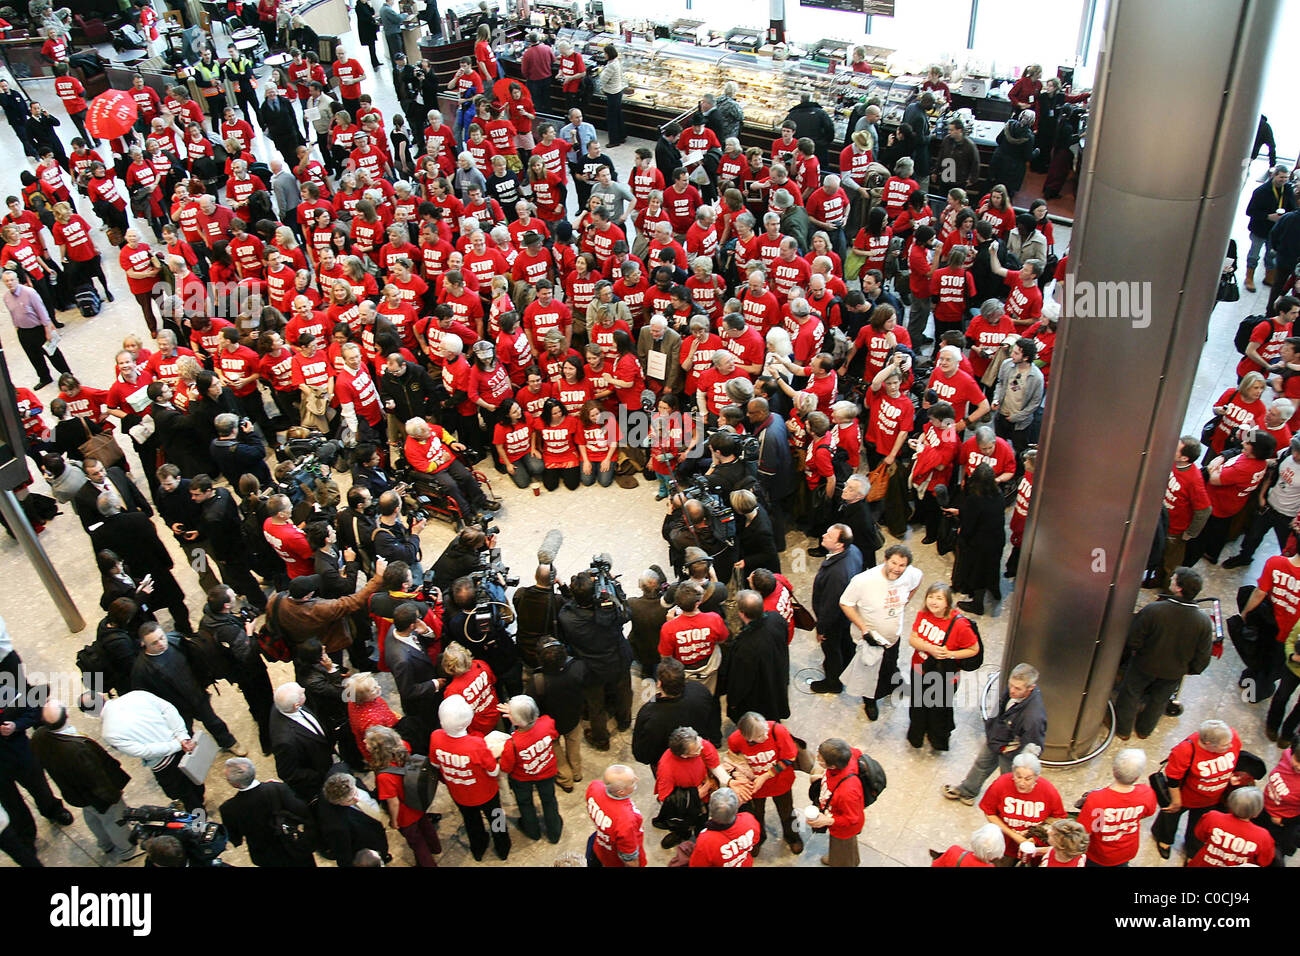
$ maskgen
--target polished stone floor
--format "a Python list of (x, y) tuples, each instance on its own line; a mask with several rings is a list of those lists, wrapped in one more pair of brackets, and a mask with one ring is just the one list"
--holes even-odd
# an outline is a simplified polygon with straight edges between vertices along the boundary
[[(912, 750), (905, 741), (906, 708), (884, 705), (878, 722), (868, 722), (856, 698), (814, 696), (799, 689), (820, 675), (820, 654), (810, 634), (798, 632), (791, 650), (793, 731), (813, 743), (839, 735), (874, 755), (888, 771), (889, 787), (869, 812), (860, 840), (864, 866), (926, 866), (929, 850), (964, 841), (983, 821), (981, 812), (941, 798), (939, 785), (962, 778), (982, 738), (975, 690), (984, 686), (986, 674), (968, 675), (949, 754)], [(548, 528), (562, 528), (566, 538), (557, 563), (566, 576), (585, 567), (592, 553), (609, 551), (616, 569), (631, 586), (643, 566), (664, 562), (667, 552), (659, 533), (663, 505), (654, 501), (655, 485), (644, 483), (634, 490), (594, 488), (533, 495), (506, 482), (493, 481), (506, 506), (499, 517), (504, 558), (518, 576), (531, 577), (536, 550)], [(99, 620), (99, 588), (88, 540), (68, 509), (42, 534), (42, 542), (88, 623), (85, 631), (70, 633), (21, 550), (8, 538), (0, 539), (0, 611), (30, 671), (75, 676), (74, 657)], [(1187, 710), (1180, 719), (1166, 719), (1143, 745), (1153, 770), (1170, 748), (1210, 715), (1226, 719), (1239, 730), (1246, 747), (1274, 762), (1278, 751), (1263, 738), (1261, 706), (1243, 704), (1234, 683), (1240, 664), (1231, 648), (1202, 675), (1187, 681), (1181, 696)], [(105, 387), (111, 382), (112, 356), (125, 333), (147, 331), (114, 256), (104, 262), (118, 300), (93, 320), (67, 313), (64, 354), (85, 383)], [(1264, 292), (1216, 308), (1186, 421), (1194, 434), (1209, 415), (1210, 401), (1232, 383), (1237, 356), (1230, 342), (1240, 316), (1264, 310)], [(590, 832), (579, 791), (559, 795), (566, 828), (559, 846), (532, 842), (513, 829), (514, 848), (506, 864), (489, 854), (483, 865), (551, 865), (562, 852), (581, 851)], [(47, 865), (84, 866), (105, 865), (79, 815), (72, 827), (58, 828), (39, 820), (38, 852)], [(1109, 782), (1106, 756), (1076, 768), (1046, 771), (1069, 805), (1083, 792)], [(757, 859), (761, 865), (815, 866), (826, 848), (826, 836), (811, 835), (803, 855), (795, 858), (782, 843), (769, 810), (768, 843)], [(434, 808), (442, 813), (443, 865), (472, 864), (463, 828), (444, 791)], [(813, 543), (794, 533), (787, 543), (787, 572), (806, 602), (818, 562), (803, 552)], [(225, 686), (214, 705), (243, 742), (256, 748), (256, 734), (240, 695)], [(649, 863), (660, 866), (669, 859), (648, 823), (656, 808), (649, 769), (640, 765), (636, 802), (646, 819)], [(584, 751), (584, 779), (595, 777), (610, 763), (632, 761), (629, 733), (615, 735), (610, 752)], [(166, 802), (163, 795), (136, 760), (121, 758), (133, 778), (125, 798), (134, 805)], [(908, 536), (927, 584), (951, 575), (951, 556), (941, 558), (914, 533)], [(16, 384), (31, 385), (35, 379), (8, 322), (0, 322), (0, 334)], [(18, 169), (29, 168), (10, 130), (0, 128), (0, 162), (11, 170), (5, 181), (16, 192)], [(1008, 618), (1005, 612), (981, 618), (990, 664), (999, 661)], [(1208, 568), (1206, 594), (1230, 597), (1248, 573)], [(388, 116), (396, 108), (386, 66), (381, 77), (364, 83)], [(434, 523), (423, 533), (425, 555), (436, 556), (452, 536), (449, 526)], [(231, 794), (216, 764), (206, 783), (210, 813)], [(179, 578), (196, 613), (202, 602), (197, 582), (173, 547)], [(28, 92), (63, 117), (50, 82), (30, 82)], [(390, 847), (397, 861), (410, 866), (412, 857), (400, 836), (390, 830)], [(611, 152), (620, 171), (630, 168), (635, 140)], [(292, 679), (288, 664), (271, 666), (273, 684)], [(1161, 865), (1148, 839), (1137, 862)], [(261, 775), (274, 775), (273, 760), (252, 754)], [(801, 774), (795, 788), (796, 809), (805, 803), (807, 779)], [(73, 723), (94, 736), (98, 721), (78, 715)], [(234, 864), (248, 864), (246, 851), (232, 848), (224, 857)], [(513, 796), (503, 785), (502, 798), (509, 817), (515, 818)], [(1236, 220), (1235, 234), (1244, 255), (1245, 217)], [(1266, 541), (1255, 564), (1257, 568), (1276, 547)], [(1259, 162), (1252, 169), (1250, 187), (1264, 170)], [(259, 136), (257, 152), (264, 157), (270, 145)], [(1069, 231), (1058, 229), (1058, 247), (1064, 248)], [(46, 403), (56, 394), (49, 387), (40, 394)]]

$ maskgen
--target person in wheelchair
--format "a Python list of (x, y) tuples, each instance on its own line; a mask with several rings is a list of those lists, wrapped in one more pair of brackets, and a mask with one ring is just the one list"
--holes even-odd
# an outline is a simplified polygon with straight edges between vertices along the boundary
[(501, 503), (489, 500), (471, 470), (455, 456), (466, 449), (464, 445), (452, 439), (451, 435), (442, 427), (435, 428), (422, 418), (411, 418), (405, 425), (407, 437), (404, 446), (404, 456), (412, 469), (422, 474), (454, 503), (463, 521), (468, 524), (481, 515), (499, 510)]

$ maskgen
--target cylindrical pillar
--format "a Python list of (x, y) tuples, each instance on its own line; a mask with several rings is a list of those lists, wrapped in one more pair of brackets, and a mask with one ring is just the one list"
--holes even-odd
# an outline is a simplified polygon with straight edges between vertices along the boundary
[(1263, 72), (1281, 0), (1111, 0), (1094, 91), (1085, 164), (1043, 435), (1003, 663), (1003, 675), (1020, 660), (1039, 668), (1049, 724), (1045, 757), (1068, 760), (1089, 750), (1103, 722), (1198, 364), (1258, 115)]

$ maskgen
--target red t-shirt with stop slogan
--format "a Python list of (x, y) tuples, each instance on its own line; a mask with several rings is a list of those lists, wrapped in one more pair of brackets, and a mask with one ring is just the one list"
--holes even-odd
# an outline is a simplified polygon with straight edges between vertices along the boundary
[(442, 778), (457, 806), (477, 807), (491, 800), (498, 792), (498, 782), (493, 772), (498, 769), (498, 762), (489, 750), (482, 737), (469, 733), (459, 737), (452, 737), (442, 729), (433, 732), (430, 739), (429, 756), (436, 763)]
[(1138, 784), (1129, 793), (1120, 793), (1109, 787), (1092, 791), (1087, 797), (1077, 820), (1091, 835), (1086, 857), (1095, 864), (1103, 866), (1116, 866), (1132, 860), (1138, 852), (1141, 836), (1141, 821), (1157, 812), (1157, 803), (1154, 790), (1145, 784)]
[(1169, 536), (1177, 536), (1183, 534), (1190, 525), (1194, 512), (1210, 507), (1210, 500), (1201, 470), (1193, 464), (1185, 469), (1172, 468), (1164, 497), (1164, 506), (1169, 512)]
[(1277, 640), (1284, 643), (1300, 616), (1300, 570), (1285, 556), (1277, 555), (1267, 559), (1256, 585), (1270, 597), (1278, 629)]
[(1232, 742), (1228, 750), (1220, 754), (1204, 749), (1195, 733), (1186, 738), (1171, 750), (1164, 772), (1173, 786), (1181, 786), (1181, 804), (1189, 810), (1216, 805), (1228, 787), (1241, 751), (1241, 742), (1237, 732), (1233, 730)]
[(1275, 855), (1274, 839), (1268, 831), (1249, 820), (1241, 820), (1228, 812), (1213, 811), (1204, 815), (1195, 828), (1195, 836), (1205, 843), (1188, 865), (1192, 867), (1234, 867), (1246, 865), (1265, 867), (1272, 863)]
[(658, 649), (661, 655), (675, 657), (689, 670), (702, 666), (713, 653), (715, 645), (722, 643), (730, 636), (724, 621), (718, 614), (711, 612), (698, 612), (694, 614), (681, 614), (662, 625)]
[(754, 798), (765, 798), (790, 792), (796, 779), (793, 763), (797, 756), (797, 747), (790, 732), (781, 724), (775, 721), (768, 721), (768, 737), (759, 743), (749, 743), (737, 729), (728, 738), (727, 745), (730, 752), (744, 757), (755, 776), (776, 769), (778, 761), (790, 761), (788, 765), (781, 769), (754, 794)]
[(971, 407), (977, 407), (985, 398), (984, 393), (972, 377), (959, 369), (951, 378), (945, 378), (941, 370), (936, 367), (926, 387), (934, 390), (940, 399), (952, 405), (956, 418), (960, 420), (966, 416)]
[(707, 827), (699, 834), (689, 862), (689, 867), (751, 867), (761, 832), (761, 827), (753, 815), (747, 812), (740, 812), (731, 826), (724, 829), (712, 829)]
[(595, 829), (595, 839), (592, 846), (595, 856), (604, 867), (622, 867), (626, 865), (621, 856), (637, 857), (639, 867), (646, 865), (642, 816), (630, 798), (615, 798), (608, 795), (603, 780), (593, 780), (586, 790), (586, 809)]
[[(1040, 776), (1029, 793), (1022, 793), (1016, 788), (1013, 773), (1009, 772), (999, 777), (988, 789), (978, 805), (985, 814), (996, 816), (1011, 829), (1022, 833), (1037, 824), (1043, 824), (1046, 820), (1064, 818), (1066, 814), (1059, 792), (1053, 784)], [(1017, 844), (1009, 837), (1005, 837), (1006, 856), (1014, 856), (1017, 852)]]
[(529, 730), (516, 730), (505, 744), (500, 759), (501, 769), (505, 770), (511, 778), (520, 781), (532, 781), (548, 779), (558, 773), (558, 763), (554, 748), (558, 735), (553, 719), (543, 714)]

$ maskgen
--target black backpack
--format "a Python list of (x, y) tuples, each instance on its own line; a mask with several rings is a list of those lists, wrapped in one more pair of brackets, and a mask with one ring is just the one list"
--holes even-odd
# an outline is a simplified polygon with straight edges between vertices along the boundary
[(223, 679), (230, 680), (234, 669), (234, 657), (232, 647), (218, 640), (211, 631), (200, 625), (192, 635), (179, 637), (179, 646), (201, 688), (206, 688)]
[(1239, 353), (1244, 355), (1249, 344), (1251, 336), (1255, 328), (1263, 321), (1272, 321), (1261, 315), (1251, 315), (1241, 320), (1234, 335), (1234, 346)]
[(379, 770), (379, 774), (397, 775), (402, 777), (403, 787), (402, 803), (409, 808), (424, 812), (432, 804), (436, 791), (438, 778), (433, 765), (425, 755), (410, 754), (404, 767), (391, 767)]
[[(982, 668), (984, 661), (984, 643), (976, 623), (971, 617), (965, 617), (971, 628), (977, 640), (977, 654), (966, 658), (941, 661), (944, 672), (975, 672)], [(964, 615), (955, 615), (945, 634), (945, 641), (956, 621)]]
[(100, 687), (105, 688), (109, 686), (111, 674), (111, 666), (107, 656), (97, 640), (87, 644), (76, 653), (75, 663), (82, 675), (83, 685), (89, 689), (95, 687), (97, 682)]
[[(887, 786), (887, 776), (882, 766), (873, 758), (865, 753), (861, 753), (857, 760), (856, 775), (860, 783), (863, 795), (863, 808), (870, 807), (876, 801)], [(837, 790), (849, 777), (845, 776), (836, 785)], [(815, 801), (819, 798), (810, 788), (810, 798)], [(815, 782), (820, 785), (820, 780)]]
[(84, 318), (91, 318), (97, 316), (102, 308), (102, 299), (89, 283), (76, 289), (75, 298), (77, 306)]

